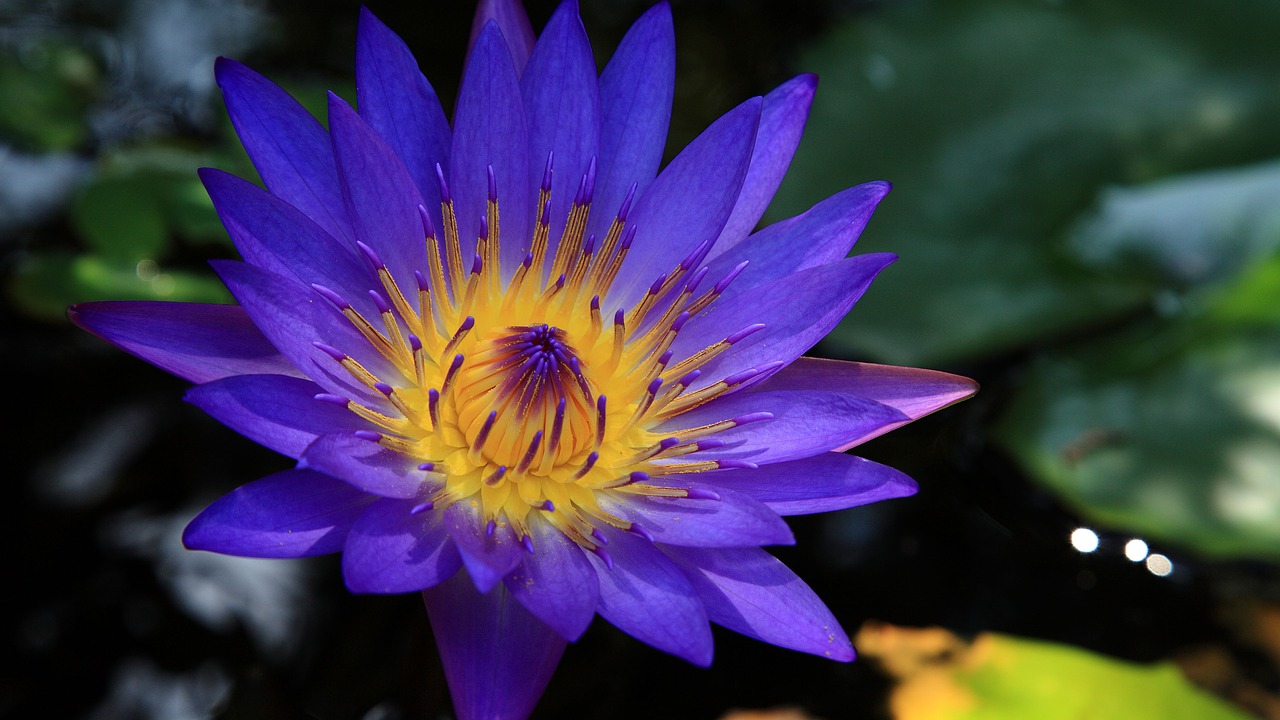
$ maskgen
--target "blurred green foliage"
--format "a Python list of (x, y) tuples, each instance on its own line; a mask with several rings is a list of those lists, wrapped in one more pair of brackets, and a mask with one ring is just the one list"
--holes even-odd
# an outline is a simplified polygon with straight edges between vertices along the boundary
[(0, 136), (19, 149), (31, 151), (55, 151), (76, 149), (89, 138), (85, 111), (96, 94), (99, 80), (98, 70), (92, 59), (84, 50), (68, 44), (49, 41), (18, 49), (0, 50)]

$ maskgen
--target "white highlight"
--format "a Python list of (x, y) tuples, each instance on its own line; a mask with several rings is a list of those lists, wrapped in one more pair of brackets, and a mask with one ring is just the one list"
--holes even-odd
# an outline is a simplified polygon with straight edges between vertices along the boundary
[(1137, 538), (1128, 541), (1124, 548), (1124, 553), (1127, 559), (1135, 563), (1144, 561), (1148, 556), (1149, 547), (1146, 542)]
[(1092, 529), (1081, 527), (1074, 530), (1071, 535), (1070, 540), (1073, 547), (1078, 551), (1082, 553), (1091, 553), (1098, 549), (1099, 543), (1099, 537)]
[(1146, 558), (1146, 566), (1149, 572), (1156, 576), (1163, 577), (1170, 575), (1173, 570), (1173, 564), (1170, 559), (1161, 554), (1152, 554)]

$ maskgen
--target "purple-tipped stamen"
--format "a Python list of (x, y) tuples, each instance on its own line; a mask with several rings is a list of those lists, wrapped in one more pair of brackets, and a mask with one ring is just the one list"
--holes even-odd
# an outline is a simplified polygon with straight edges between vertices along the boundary
[(692, 487), (686, 490), (688, 499), (720, 501), (722, 497), (717, 493), (708, 489)]
[(351, 306), (344, 298), (334, 291), (322, 285), (312, 283), (311, 288), (322, 296), (341, 311), (349, 310)]

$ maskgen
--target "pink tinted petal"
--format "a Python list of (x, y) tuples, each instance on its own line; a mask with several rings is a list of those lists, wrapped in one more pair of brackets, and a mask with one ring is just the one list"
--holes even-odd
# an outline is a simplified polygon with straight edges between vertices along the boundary
[(703, 667), (710, 666), (713, 654), (713, 641), (705, 610), (694, 589), (682, 572), (653, 543), (629, 533), (610, 528), (603, 530), (609, 542), (605, 549), (612, 561), (612, 569), (597, 554), (589, 556), (599, 578), (599, 613), (618, 628), (644, 642)]
[(689, 460), (735, 458), (761, 464), (787, 461), (854, 445), (881, 434), (884, 427), (899, 426), (909, 420), (898, 410), (865, 398), (836, 392), (752, 389), (719, 398), (664, 423), (658, 429), (664, 433), (696, 427), (764, 411), (773, 415), (773, 420), (754, 422), (717, 433), (715, 437), (726, 444), (721, 447), (705, 450), (688, 457)]
[(866, 290), (876, 275), (897, 257), (887, 253), (876, 253), (847, 258), (798, 272), (757, 287), (752, 292), (715, 302), (707, 312), (687, 324), (672, 345), (674, 358), (678, 360), (722, 340), (746, 326), (755, 323), (764, 324), (764, 329), (749, 336), (703, 366), (701, 376), (691, 387), (695, 389), (714, 383), (729, 375), (777, 361), (789, 363), (827, 334), (849, 311)]
[(601, 123), (600, 99), (594, 59), (590, 45), (578, 13), (577, 3), (570, 1), (561, 4), (544, 29), (521, 80), (521, 86), (529, 134), (529, 188), (541, 185), (548, 155), (554, 152), (551, 194), (549, 246), (552, 252), (558, 246), (572, 202), (584, 175), (597, 153)]
[(234, 127), (257, 171), (270, 191), (301, 211), (334, 237), (350, 240), (352, 236), (339, 185), (328, 133), (300, 104), (280, 88), (252, 70), (228, 58), (219, 58), (215, 66), (215, 74)]
[(248, 557), (281, 558), (305, 557), (335, 552), (341, 549), (349, 528), (375, 499), (345, 483), (318, 473), (302, 470), (288, 470), (247, 484), (222, 497), (199, 514), (184, 530), (183, 543), (188, 548)]
[(710, 550), (694, 548), (669, 548), (667, 552), (679, 560), (703, 602), (711, 621), (752, 638), (776, 645), (844, 662), (853, 660), (855, 653), (849, 638), (826, 606), (802, 580), (778, 560), (759, 548), (743, 548)]
[(608, 298), (613, 307), (626, 307), (641, 297), (658, 275), (670, 271), (702, 244), (711, 242), (721, 230), (733, 207), (747, 169), (761, 108), (761, 98), (752, 98), (724, 115), (690, 143), (662, 172), (650, 187), (638, 197), (629, 219), (636, 228), (635, 241)]
[(368, 493), (382, 497), (401, 499), (423, 499), (440, 484), (437, 476), (418, 469), (418, 462), (401, 454), (383, 447), (374, 441), (348, 434), (335, 433), (321, 436), (306, 449), (299, 461), (298, 467), (317, 471), (342, 480)]
[(465, 501), (452, 504), (444, 512), (445, 528), (457, 544), (462, 556), (462, 560), (480, 592), (489, 592), (528, 555), (526, 550), (512, 531), (508, 523), (496, 524), (491, 529), (482, 519), (477, 508), (470, 502)]
[(708, 278), (713, 281), (726, 277), (743, 262), (748, 263), (720, 296), (720, 302), (744, 293), (750, 293), (759, 286), (802, 270), (823, 265), (844, 258), (853, 246), (880, 201), (889, 191), (889, 183), (871, 182), (844, 190), (821, 202), (801, 215), (775, 223), (754, 234), (747, 240), (718, 255), (713, 254), (723, 249), (717, 245), (708, 264)]
[(299, 371), (276, 349), (238, 306), (188, 303), (111, 301), (76, 304), (68, 309), (68, 318), (79, 327), (166, 371), (195, 383), (200, 383), (240, 374), (265, 374), (300, 375)]
[(750, 234), (765, 212), (784, 176), (799, 143), (817, 84), (817, 75), (803, 74), (784, 83), (764, 97), (763, 109), (749, 168), (735, 207), (712, 251), (713, 255), (739, 243)]
[(447, 168), (451, 138), (448, 122), (435, 91), (419, 69), (416, 60), (403, 40), (378, 19), (366, 8), (362, 7), (358, 27), (356, 53), (357, 104), (360, 115), (391, 147), (402, 160), (426, 206), (438, 224), (440, 196), (434, 169), (437, 163)]
[(598, 587), (594, 570), (578, 545), (548, 523), (539, 520), (532, 528), (534, 552), (524, 557), (516, 567), (504, 580), (508, 590), (524, 607), (566, 639), (572, 641), (578, 639), (587, 628), (595, 613), (598, 595)]
[(600, 76), (602, 120), (598, 162), (597, 190), (588, 230), (601, 238), (633, 185), (641, 195), (656, 176), (664, 151), (671, 111), (675, 72), (675, 39), (670, 7), (665, 1), (654, 6), (636, 21), (626, 34)]
[(475, 238), (486, 212), (489, 191), (488, 168), (493, 167), (501, 218), (501, 259), (504, 275), (508, 276), (524, 257), (530, 245), (529, 225), (532, 220), (534, 187), (530, 186), (529, 142), (519, 84), (510, 53), (496, 24), (490, 22), (481, 30), (470, 55), (461, 86), (455, 116), (453, 146), (450, 160), (449, 181), (456, 208), (460, 235), (464, 238)]
[(484, 28), (490, 21), (494, 22), (506, 41), (517, 75), (523, 73), (535, 46), (535, 35), (522, 3), (518, 0), (480, 0), (474, 15), (467, 55), (469, 65), (476, 44)]
[[(947, 373), (923, 369), (810, 358), (801, 358), (771, 378), (768, 386), (792, 389), (825, 389), (868, 398), (897, 409), (910, 419), (914, 420), (972, 396), (978, 391), (978, 384), (971, 379)], [(883, 432), (887, 432), (898, 425), (885, 427)]]
[(266, 447), (293, 458), (300, 457), (304, 449), (319, 436), (328, 433), (371, 429), (369, 424), (344, 408), (314, 399), (323, 389), (309, 380), (275, 375), (242, 375), (230, 377), (196, 386), (187, 392), (185, 399), (237, 432)]
[(461, 567), (460, 555), (442, 525), (441, 513), (432, 511), (411, 513), (419, 505), (414, 501), (379, 499), (353, 524), (345, 542), (342, 560), (343, 573), (347, 586), (354, 593), (395, 593), (419, 591), (436, 585), (448, 579)]
[(727, 470), (708, 477), (708, 482), (719, 487), (731, 488), (756, 499), (781, 515), (795, 515), (834, 511), (914, 494), (918, 487), (911, 478), (897, 470), (862, 458), (837, 452), (825, 452), (807, 458), (765, 465), (753, 470)]
[(321, 342), (346, 353), (383, 381), (398, 384), (405, 382), (398, 370), (369, 344), (340, 312), (317, 292), (289, 278), (240, 262), (221, 260), (210, 263), (253, 322), (294, 365), (329, 392), (352, 398), (381, 398), (355, 379), (330, 356), (314, 344)]
[[(602, 508), (642, 527), (659, 543), (695, 547), (736, 547), (794, 544), (794, 537), (784, 520), (765, 505), (744, 494), (717, 487), (718, 500), (635, 496), (620, 493), (599, 498)], [(672, 482), (673, 486), (706, 489), (700, 483)], [(714, 483), (718, 473), (699, 475)]]
[(422, 593), (440, 654), (458, 720), (524, 719), (530, 714), (554, 672), (567, 642), (551, 628), (537, 619), (513, 598), (505, 585), (500, 584), (488, 593), (479, 593), (464, 571)]
[(403, 163), (390, 146), (344, 101), (330, 92), (329, 97), (330, 128), (343, 196), (349, 216), (353, 221), (356, 238), (374, 250), (390, 271), (402, 293), (412, 295), (417, 285), (412, 271), (427, 267), (422, 222), (418, 207), (424, 203)]
[(306, 286), (316, 282), (337, 292), (363, 312), (373, 311), (374, 306), (365, 293), (376, 285), (376, 280), (352, 247), (330, 235), (291, 205), (249, 182), (219, 170), (205, 168), (200, 171), (200, 176), (222, 222), (244, 260), (260, 268), (295, 279)]

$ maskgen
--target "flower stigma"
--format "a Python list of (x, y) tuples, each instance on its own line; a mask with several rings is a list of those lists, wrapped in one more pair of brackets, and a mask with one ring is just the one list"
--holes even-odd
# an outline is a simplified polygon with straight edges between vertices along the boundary
[(646, 536), (647, 531), (606, 510), (599, 500), (641, 496), (717, 498), (704, 489), (681, 486), (674, 476), (753, 464), (738, 460), (702, 460), (685, 456), (723, 444), (709, 435), (773, 416), (755, 413), (687, 429), (662, 432), (657, 428), (665, 421), (770, 374), (782, 363), (766, 364), (693, 389), (702, 365), (764, 326), (751, 325), (674, 363), (671, 345), (686, 322), (709, 306), (741, 271), (745, 262), (711, 287), (700, 290), (707, 269), (696, 269), (710, 247), (707, 242), (654, 281), (636, 304), (605, 317), (602, 306), (629, 251), (637, 229), (626, 221), (635, 188), (626, 196), (603, 238), (585, 234), (595, 182), (594, 160), (582, 178), (557, 244), (550, 243), (550, 196), (552, 159), (549, 155), (541, 186), (534, 229), (522, 260), (506, 278), (501, 267), (499, 203), (493, 169), (489, 167), (489, 199), (473, 245), (460, 236), (454, 206), (441, 168), (437, 166), (443, 228), (438, 230), (426, 209), (420, 207), (428, 266), (414, 273), (416, 287), (401, 288), (373, 248), (358, 245), (383, 286), (369, 293), (380, 318), (367, 318), (331, 289), (313, 285), (399, 373), (399, 377), (379, 377), (349, 355), (322, 343), (315, 344), (385, 402), (366, 403), (325, 393), (316, 398), (343, 405), (378, 429), (359, 434), (415, 461), (430, 481), (415, 511), (470, 502), (489, 531), (506, 525), (531, 552), (530, 516), (537, 513), (579, 545), (609, 561), (600, 527), (607, 525)]

